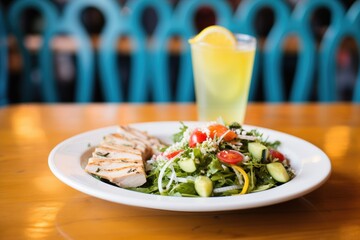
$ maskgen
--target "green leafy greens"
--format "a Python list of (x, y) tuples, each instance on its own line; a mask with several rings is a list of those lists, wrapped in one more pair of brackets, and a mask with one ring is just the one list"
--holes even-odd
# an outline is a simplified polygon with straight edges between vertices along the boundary
[[(240, 124), (236, 123), (226, 126), (231, 131), (236, 133), (236, 138), (230, 141), (226, 141), (221, 137), (217, 137), (211, 138), (206, 126), (202, 126), (201, 130), (208, 135), (205, 141), (197, 143), (196, 147), (189, 147), (189, 142), (190, 134), (195, 129), (191, 129), (183, 123), (181, 123), (180, 131), (173, 136), (174, 144), (164, 149), (163, 153), (147, 161), (147, 181), (143, 186), (130, 189), (150, 194), (158, 194), (168, 196), (199, 197), (195, 184), (199, 176), (205, 176), (210, 179), (212, 183), (211, 190), (211, 196), (228, 196), (241, 193), (245, 186), (247, 177), (249, 186), (246, 186), (246, 193), (262, 191), (284, 184), (275, 180), (266, 167), (270, 162), (279, 162), (279, 159), (270, 156), (269, 152), (263, 152), (263, 158), (259, 159), (255, 159), (253, 153), (249, 152), (248, 144), (252, 142), (257, 142), (264, 146), (268, 150), (277, 150), (281, 143), (277, 141), (272, 142), (267, 139), (264, 139), (262, 134), (256, 130), (246, 131)], [(233, 150), (241, 153), (244, 157), (242, 161), (236, 164), (242, 168), (247, 176), (242, 176), (239, 172), (235, 171), (230, 165), (220, 161), (217, 154), (224, 150)], [(282, 159), (281, 163), (291, 178), (295, 176), (288, 159)], [(174, 157), (168, 159), (167, 155), (176, 151), (180, 153)], [(178, 163), (186, 160), (187, 165)]]

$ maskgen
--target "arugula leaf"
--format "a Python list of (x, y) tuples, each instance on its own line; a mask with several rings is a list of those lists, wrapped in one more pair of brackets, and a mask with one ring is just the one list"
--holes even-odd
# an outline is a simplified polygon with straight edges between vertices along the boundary
[(271, 141), (268, 141), (264, 142), (266, 147), (274, 149), (277, 149), (281, 144), (281, 142), (279, 141), (269, 142)]
[(223, 169), (220, 162), (219, 162), (217, 158), (212, 158), (212, 161), (209, 163), (208, 168), (208, 173), (212, 175), (218, 172), (218, 171), (222, 171)]
[(176, 142), (180, 142), (183, 138), (184, 132), (188, 129), (188, 125), (187, 127), (183, 122), (180, 122), (182, 126), (180, 127), (180, 131), (177, 133), (173, 135), (173, 141)]
[(170, 190), (168, 194), (170, 195), (174, 195), (179, 194), (182, 196), (197, 196), (197, 195), (194, 184), (193, 182), (189, 181), (189, 182), (177, 184), (175, 187)]

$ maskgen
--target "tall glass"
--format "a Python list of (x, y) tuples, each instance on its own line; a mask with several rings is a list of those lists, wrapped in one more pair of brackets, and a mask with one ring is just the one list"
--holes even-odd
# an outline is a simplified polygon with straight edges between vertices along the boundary
[(201, 42), (191, 43), (192, 60), (195, 85), (196, 100), (199, 120), (209, 121), (213, 121), (220, 117), (227, 123), (238, 122), (242, 124), (244, 121), (247, 105), (250, 82), (252, 74), (254, 58), (256, 49), (256, 39), (252, 36), (241, 34), (235, 34), (236, 40), (236, 47), (224, 46), (216, 46)]

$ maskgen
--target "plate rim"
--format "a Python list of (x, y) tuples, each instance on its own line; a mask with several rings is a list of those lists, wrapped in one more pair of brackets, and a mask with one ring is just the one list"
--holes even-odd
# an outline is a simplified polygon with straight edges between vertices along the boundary
[[(326, 167), (316, 182), (301, 191), (292, 191), (280, 197), (269, 197), (269, 191), (275, 195), (287, 190), (290, 191), (289, 186), (299, 175), (289, 182), (274, 188), (265, 191), (238, 196), (232, 196), (208, 198), (193, 198), (155, 195), (131, 191), (107, 184), (96, 179), (86, 172), (81, 167), (81, 159), (79, 159), (78, 164), (83, 171), (79, 174), (83, 176), (87, 175), (86, 183), (74, 181), (70, 176), (60, 170), (57, 165), (56, 156), (61, 148), (66, 146), (76, 140), (84, 137), (88, 135), (92, 135), (115, 131), (118, 125), (103, 127), (79, 133), (60, 142), (52, 149), (48, 157), (48, 164), (51, 171), (60, 181), (73, 188), (88, 195), (111, 202), (133, 206), (140, 207), (163, 210), (190, 212), (209, 212), (247, 209), (267, 206), (295, 199), (305, 195), (317, 189), (327, 181), (331, 174), (332, 168), (330, 159), (319, 147), (299, 137), (280, 131), (258, 126), (244, 124), (243, 128), (255, 128), (262, 132), (275, 133), (275, 135), (285, 136), (301, 143), (309, 146), (319, 154), (321, 155), (321, 160)], [(180, 126), (180, 122), (188, 125), (201, 124), (205, 122), (195, 121), (153, 121), (151, 122), (141, 122), (129, 124), (134, 127), (141, 129), (155, 124)], [(265, 194), (267, 201), (258, 201)], [(229, 203), (229, 199), (236, 199), (235, 203)], [(90, 183), (95, 185), (95, 188), (88, 187)], [(300, 175), (304, 170), (302, 165)], [(254, 195), (259, 197), (254, 199)]]

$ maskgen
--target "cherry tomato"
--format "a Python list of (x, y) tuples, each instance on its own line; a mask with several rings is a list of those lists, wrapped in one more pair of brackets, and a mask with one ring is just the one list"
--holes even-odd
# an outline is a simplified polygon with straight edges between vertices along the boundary
[(271, 157), (271, 159), (277, 159), (281, 162), (285, 160), (285, 156), (280, 152), (274, 149), (270, 149), (269, 152), (269, 153)]
[(236, 138), (237, 134), (233, 131), (230, 131), (229, 130), (226, 126), (219, 124), (213, 124), (215, 125), (210, 125), (208, 128), (210, 132), (210, 137), (212, 138), (216, 137), (215, 136), (219, 138), (220, 137), (228, 131), (230, 132), (228, 132), (223, 138), (224, 140), (228, 142)]
[(244, 157), (244, 155), (237, 151), (233, 150), (222, 150), (217, 154), (217, 158), (222, 162), (228, 164), (236, 164), (242, 161)]
[(182, 150), (176, 150), (176, 151), (166, 154), (165, 157), (168, 157), (166, 158), (171, 159), (178, 155), (180, 153), (184, 151)]
[(206, 133), (203, 132), (197, 129), (196, 129), (191, 133), (189, 141), (189, 146), (192, 148), (196, 146), (198, 144), (196, 143), (201, 143), (205, 141), (207, 138), (207, 137)]

